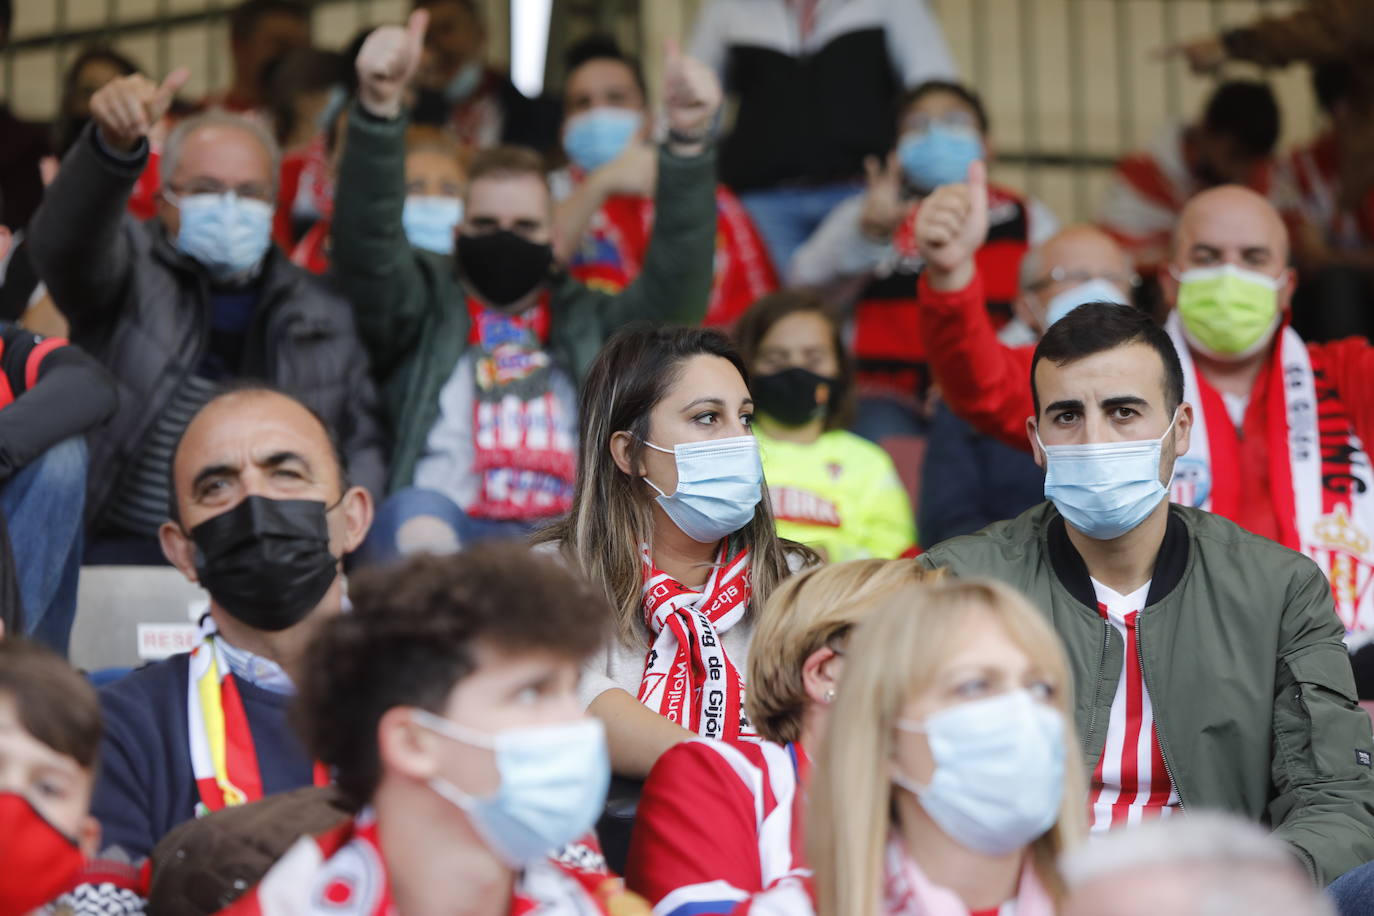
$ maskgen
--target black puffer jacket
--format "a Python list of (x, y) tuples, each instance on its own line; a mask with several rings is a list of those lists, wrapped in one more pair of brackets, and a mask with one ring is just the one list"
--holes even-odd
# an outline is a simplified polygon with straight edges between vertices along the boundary
[[(136, 155), (121, 160), (101, 146), (91, 126), (71, 148), (31, 224), (28, 246), (35, 268), (71, 325), (71, 339), (92, 354), (117, 378), (120, 406), (112, 421), (91, 434), (87, 518), (98, 525), (130, 459), (134, 457), (178, 386), (198, 367), (208, 346), (211, 314), (209, 278), (201, 267), (171, 246), (158, 220), (140, 224), (126, 212), (127, 198), (149, 159), (146, 141)], [(385, 488), (385, 455), (377, 395), (347, 302), (289, 261), (273, 246), (266, 259), (261, 280), (261, 297), (245, 350), (241, 377), (260, 379), (290, 392), (321, 415), (340, 439), (354, 483), (368, 487), (379, 499)]]

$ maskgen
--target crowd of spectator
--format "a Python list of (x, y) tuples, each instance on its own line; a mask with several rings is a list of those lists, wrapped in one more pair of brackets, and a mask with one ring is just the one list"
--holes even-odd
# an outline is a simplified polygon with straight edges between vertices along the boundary
[[(707, 0), (685, 51), (668, 42), (660, 87), (608, 36), (573, 43), (559, 92), (531, 100), (487, 60), (482, 8), (472, 0), (415, 0), (408, 20), (363, 31), (344, 49), (312, 46), (310, 6), (299, 0), (244, 0), (228, 13), (232, 80), (193, 101), (184, 65), (158, 75), (104, 44), (74, 56), (50, 126), (0, 113), (0, 916), (176, 914), (904, 916), (1374, 913), (1374, 285), (1374, 14), (1363, 0), (1311, 0), (1290, 12), (1162, 50), (1207, 75), (1231, 60), (1309, 67), (1324, 131), (1279, 154), (1280, 108), (1264, 80), (1219, 80), (1199, 116), (1120, 159), (1093, 223), (1063, 225), (1041, 200), (989, 178), (995, 135), (981, 91), (961, 77), (926, 0)], [(191, 650), (129, 670), (78, 671), (69, 660), (85, 567), (171, 568), (207, 594)], [(14, 11), (0, 0), (0, 48)]]

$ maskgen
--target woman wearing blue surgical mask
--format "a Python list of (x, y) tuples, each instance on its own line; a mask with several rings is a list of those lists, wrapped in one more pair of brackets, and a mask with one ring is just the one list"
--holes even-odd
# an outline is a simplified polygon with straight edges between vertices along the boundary
[(535, 540), (558, 543), (564, 556), (607, 590), (614, 608), (615, 636), (584, 673), (581, 692), (591, 711), (606, 723), (613, 767), (620, 775), (643, 777), (666, 748), (694, 736), (731, 739), (755, 734), (743, 711), (743, 674), (756, 610), (792, 569), (815, 559), (811, 550), (778, 539), (752, 428), (754, 408), (744, 363), (724, 335), (705, 329), (631, 327), (609, 340), (583, 382), (578, 476), (572, 509), (565, 520), (539, 534)]
[(463, 214), (463, 195), (468, 184), (456, 143), (438, 131), (412, 127), (407, 139), (407, 149), (405, 165), (406, 195), (401, 223), (412, 247), (448, 256), (453, 253), (456, 228), (461, 223)]
[(459, 912), (479, 916), (529, 913), (646, 916), (649, 910), (603, 870), (570, 867), (552, 857), (585, 863), (592, 855), (590, 833), (610, 780), (603, 727), (583, 711), (576, 690), (580, 663), (599, 644), (605, 622), (605, 599), (598, 589), (551, 559), (535, 557), (524, 547), (510, 543), (479, 545), (456, 557), (416, 556), (397, 566), (367, 572), (354, 580), (352, 613), (330, 619), (307, 650), (299, 698), (301, 730), (315, 758), (332, 769), (338, 802), (351, 814), (322, 835), (302, 837), (224, 916), (289, 916), (314, 912), (413, 915)]
[[(1084, 835), (1085, 792), (1072, 720), (1071, 684), (1063, 648), (1045, 619), (1019, 593), (992, 581), (964, 580), (937, 584), (876, 609), (851, 636), (828, 735), (812, 777), (807, 829), (809, 854), (814, 876), (815, 912), (823, 916), (907, 916), (1015, 913), (1019, 916), (1050, 916), (1064, 893), (1055, 860)], [(806, 913), (809, 908), (802, 888), (780, 886), (769, 894), (777, 906), (760, 911)]]

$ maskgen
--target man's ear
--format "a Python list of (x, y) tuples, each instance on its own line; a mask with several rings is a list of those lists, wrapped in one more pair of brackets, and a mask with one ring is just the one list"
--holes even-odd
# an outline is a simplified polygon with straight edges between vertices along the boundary
[(375, 506), (372, 496), (366, 488), (354, 486), (345, 493), (341, 501), (342, 515), (346, 526), (344, 544), (344, 553), (351, 553), (362, 543), (374, 518)]
[(434, 743), (440, 738), (429, 733), (415, 723), (412, 717), (413, 707), (397, 706), (386, 711), (379, 721), (377, 729), (378, 756), (384, 770), (392, 770), (419, 781), (428, 781), (438, 773), (438, 761), (434, 751)]
[(159, 539), (162, 550), (167, 560), (183, 574), (190, 582), (199, 584), (195, 566), (195, 544), (179, 525), (169, 520), (163, 523), (159, 529)]
[(1279, 278), (1280, 284), (1277, 291), (1278, 305), (1281, 313), (1286, 314), (1290, 311), (1292, 299), (1298, 282), (1298, 274), (1297, 269), (1289, 266)]
[(631, 454), (634, 438), (628, 431), (619, 431), (612, 434), (608, 447), (612, 457), (618, 469), (627, 476), (634, 477), (642, 476), (642, 470), (632, 465)]
[(1158, 271), (1157, 278), (1164, 301), (1170, 311), (1175, 306), (1180, 283), (1173, 273), (1177, 269), (1173, 264), (1168, 264)]
[(1187, 454), (1189, 450), (1194, 423), (1194, 415), (1192, 405), (1186, 402), (1180, 404), (1173, 434), (1176, 458)]
[(83, 857), (89, 861), (94, 858), (99, 850), (102, 833), (100, 823), (95, 817), (88, 815), (83, 820), (78, 830), (77, 843)]
[(1027, 435), (1031, 448), (1032, 454), (1037, 465), (1043, 470), (1046, 466), (1046, 460), (1038, 439), (1036, 418), (1033, 416), (1026, 417), (1026, 425)]

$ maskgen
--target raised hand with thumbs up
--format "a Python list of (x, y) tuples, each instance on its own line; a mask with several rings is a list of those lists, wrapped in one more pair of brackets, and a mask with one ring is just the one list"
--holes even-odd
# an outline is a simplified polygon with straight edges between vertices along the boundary
[(710, 141), (722, 100), (722, 89), (713, 71), (700, 61), (682, 54), (676, 42), (668, 41), (667, 46), (664, 95), (665, 115), (669, 129), (668, 146), (677, 155), (690, 155), (699, 152)]
[(355, 64), (359, 78), (359, 101), (367, 112), (381, 118), (394, 118), (400, 113), (405, 91), (420, 65), (423, 49), (424, 36), (429, 22), (429, 12), (423, 8), (411, 13), (406, 26), (383, 26), (373, 31), (364, 42), (357, 56)]
[(974, 272), (974, 255), (986, 240), (989, 224), (986, 167), (982, 161), (975, 161), (969, 166), (966, 183), (940, 186), (922, 202), (916, 216), (915, 233), (917, 245), (926, 264), (927, 278), (933, 289), (944, 291), (962, 289), (972, 280)]
[(187, 81), (190, 74), (186, 68), (176, 68), (159, 84), (141, 74), (134, 74), (116, 79), (106, 84), (92, 96), (90, 104), (91, 115), (98, 128), (102, 140), (111, 148), (124, 152), (132, 152), (167, 112), (176, 94)]

